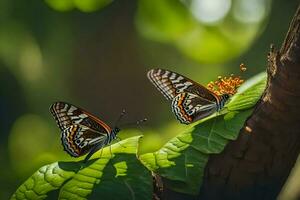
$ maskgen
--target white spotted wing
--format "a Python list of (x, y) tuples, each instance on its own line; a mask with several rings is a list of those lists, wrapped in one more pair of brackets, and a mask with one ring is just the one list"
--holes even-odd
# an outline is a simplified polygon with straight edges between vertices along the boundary
[(168, 70), (160, 69), (151, 69), (146, 75), (153, 84), (168, 100), (172, 101), (172, 110), (176, 117), (181, 123), (188, 124), (206, 117), (219, 110), (224, 104), (224, 102), (229, 98), (222, 98), (210, 91), (205, 87), (190, 79), (177, 73)]
[(111, 128), (102, 121), (96, 117), (86, 111), (71, 104), (62, 102), (56, 102), (50, 107), (50, 111), (54, 117), (56, 121), (58, 126), (61, 130), (61, 140), (65, 151), (67, 151), (71, 156), (76, 157), (81, 156), (89, 152), (93, 147), (97, 146), (101, 149), (101, 144), (105, 145), (106, 140), (108, 136), (111, 132)]

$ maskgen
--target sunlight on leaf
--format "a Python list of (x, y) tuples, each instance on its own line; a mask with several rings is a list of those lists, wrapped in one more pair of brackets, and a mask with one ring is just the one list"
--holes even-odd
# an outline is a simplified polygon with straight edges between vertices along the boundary
[(61, 11), (69, 11), (75, 9), (73, 8), (78, 8), (80, 11), (85, 12), (93, 12), (103, 8), (104, 7), (113, 1), (113, 0), (70, 0), (45, 0), (49, 7), (53, 8), (54, 10)]
[[(95, 155), (85, 164), (81, 162), (60, 162), (47, 165), (41, 168), (19, 187), (11, 199), (44, 199), (49, 195), (50, 191), (59, 191), (58, 199), (99, 199), (99, 197), (106, 199), (147, 199), (152, 193), (152, 178), (150, 172), (136, 159), (136, 152), (138, 143), (140, 136), (136, 136), (124, 140), (104, 149), (100, 158), (100, 151)], [(112, 188), (114, 188), (114, 195), (112, 195)]]
[(154, 1), (140, 0), (138, 3), (138, 8), (136, 18), (136, 22), (138, 30), (145, 36), (163, 42), (170, 42), (182, 37), (189, 28), (194, 26), (194, 22), (193, 19), (183, 5), (183, 4), (178, 1), (172, 1), (168, 0), (162, 1)]
[(44, 199), (47, 197), (47, 193), (53, 190), (58, 189), (61, 185), (75, 174), (79, 170), (80, 166), (78, 163), (65, 163), (63, 162), (57, 163), (50, 164), (42, 167), (36, 172), (20, 186), (14, 194), (11, 199)]
[[(180, 134), (173, 138), (157, 151), (143, 154), (137, 158), (138, 141), (141, 136), (135, 136), (121, 141), (103, 149), (103, 151), (93, 155), (91, 159), (87, 163), (77, 162), (58, 162), (47, 165), (41, 168), (19, 187), (12, 197), (12, 199), (44, 199), (48, 196), (55, 197), (59, 199), (97, 199), (102, 196), (105, 199), (149, 199), (152, 195), (152, 179), (151, 172), (157, 173), (165, 179), (164, 186), (178, 192), (196, 195), (199, 191), (207, 162), (211, 154), (217, 154), (222, 152), (229, 141), (237, 139), (238, 135), (246, 120), (251, 114), (255, 104), (259, 99), (265, 88), (266, 80), (266, 73), (261, 73), (245, 82), (240, 88), (238, 92), (225, 107), (225, 108), (218, 113), (207, 118), (186, 126), (186, 129)], [(113, 187), (114, 195), (111, 195)]]
[(258, 99), (260, 97), (266, 86), (267, 76), (266, 72), (263, 72), (256, 75), (248, 80), (243, 84), (241, 86), (238, 90), (237, 94), (234, 95), (231, 100), (226, 106), (229, 110), (233, 111), (236, 110), (241, 110), (253, 107), (256, 103)]
[[(148, 169), (153, 171), (166, 179), (166, 187), (179, 192), (197, 195), (198, 194), (202, 181), (204, 170), (210, 154), (217, 154), (223, 151), (227, 143), (231, 140), (237, 139), (240, 130), (243, 126), (247, 118), (251, 115), (253, 107), (260, 97), (265, 87), (266, 77), (265, 73), (262, 73), (245, 82), (240, 89), (237, 97), (233, 97), (230, 103), (228, 104), (229, 108), (208, 118), (194, 123), (188, 126), (185, 131), (169, 141), (159, 150), (155, 152), (143, 154), (139, 158)], [(237, 107), (241, 98), (243, 99), (243, 107)]]
[(111, 0), (80, 0), (73, 0), (75, 6), (80, 10), (84, 12), (92, 12), (101, 9), (113, 1)]
[(45, 0), (45, 1), (48, 5), (50, 7), (55, 10), (60, 11), (69, 11), (73, 9), (74, 7), (73, 0)]
[(243, 125), (246, 118), (251, 114), (251, 110), (246, 110), (235, 115), (234, 117), (226, 119), (224, 115), (216, 117), (201, 123), (195, 123), (189, 126), (189, 128), (183, 133), (172, 139), (159, 150), (153, 153), (144, 154), (139, 157), (142, 162), (151, 170), (168, 180), (168, 184), (167, 187), (179, 192), (193, 194), (197, 194), (200, 187), (206, 163), (210, 154), (220, 153), (229, 141), (237, 138), (240, 129)]
[[(222, 63), (238, 56), (247, 49), (262, 31), (266, 25), (265, 21), (269, 13), (271, 1), (250, 1), (253, 9), (247, 10), (243, 13), (238, 8), (244, 8), (245, 1), (241, 4), (236, 1), (184, 0), (173, 0), (155, 1), (139, 0), (136, 18), (136, 25), (139, 32), (146, 38), (155, 41), (167, 43), (176, 47), (183, 54), (201, 63)], [(252, 16), (261, 15), (257, 20), (248, 21), (240, 20), (241, 17), (236, 18), (232, 17), (233, 13), (244, 16), (246, 12), (248, 16)]]

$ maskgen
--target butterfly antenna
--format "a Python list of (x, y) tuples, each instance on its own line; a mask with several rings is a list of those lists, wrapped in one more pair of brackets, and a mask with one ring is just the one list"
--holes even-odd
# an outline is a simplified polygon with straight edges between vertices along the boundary
[(116, 127), (126, 113), (125, 109), (123, 109), (115, 123), (115, 125)]
[(135, 125), (140, 126), (140, 124), (147, 121), (147, 118), (146, 118), (139, 120), (135, 122), (128, 123), (124, 124), (122, 124), (123, 128), (124, 126), (128, 126)]

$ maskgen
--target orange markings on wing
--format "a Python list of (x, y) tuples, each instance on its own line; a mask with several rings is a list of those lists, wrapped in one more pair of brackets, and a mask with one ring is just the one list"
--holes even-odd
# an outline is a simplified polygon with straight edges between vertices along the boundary
[(76, 144), (75, 146), (74, 140), (73, 140), (78, 128), (79, 127), (75, 128), (77, 127), (71, 127), (73, 128), (69, 131), (71, 131), (70, 136), (68, 139), (70, 140), (69, 144), (70, 144), (72, 149), (79, 155), (80, 154), (80, 150), (77, 146)]
[(186, 113), (182, 105), (182, 103), (186, 96), (186, 94), (183, 94), (181, 98), (179, 100), (177, 105), (180, 109), (181, 113), (183, 114), (186, 119), (188, 119), (189, 122), (193, 121), (192, 120), (192, 118), (186, 114)]

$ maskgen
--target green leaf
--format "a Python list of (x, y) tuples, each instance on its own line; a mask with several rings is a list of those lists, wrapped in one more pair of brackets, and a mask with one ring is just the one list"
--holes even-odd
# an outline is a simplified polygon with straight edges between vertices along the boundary
[(57, 191), (59, 195), (58, 199), (99, 199), (99, 197), (106, 199), (149, 199), (152, 194), (152, 179), (151, 174), (139, 161), (136, 157), (136, 152), (140, 136), (136, 136), (124, 140), (103, 149), (102, 156), (98, 153), (89, 161), (85, 164), (80, 161), (78, 162), (58, 162), (44, 166), (36, 172), (18, 188), (16, 192), (13, 194), (12, 199), (44, 199), (49, 195), (51, 191)]
[(234, 95), (231, 100), (226, 106), (230, 111), (234, 111), (247, 109), (253, 107), (261, 96), (266, 86), (267, 75), (265, 72), (261, 72), (248, 80), (239, 88), (237, 94)]
[(260, 74), (245, 82), (238, 92), (230, 101), (221, 112), (187, 126), (185, 131), (172, 139), (156, 152), (143, 154), (137, 159), (136, 154), (140, 136), (132, 137), (112, 145), (103, 149), (101, 154), (97, 153), (93, 158), (86, 163), (80, 162), (58, 162), (47, 165), (41, 168), (19, 187), (12, 197), (12, 199), (44, 199), (55, 194), (57, 199), (99, 199), (99, 197), (106, 199), (150, 199), (152, 196), (152, 182), (151, 171), (158, 174), (164, 178), (166, 187), (179, 192), (191, 194), (198, 194), (201, 185), (204, 172), (210, 154), (217, 154), (223, 151), (228, 142), (237, 138), (240, 130), (243, 126), (245, 121), (252, 112), (252, 108), (259, 99), (265, 87), (266, 81), (266, 74)]
[(45, 0), (49, 7), (53, 8), (54, 10), (61, 11), (69, 11), (75, 9), (73, 8), (78, 8), (80, 11), (85, 12), (95, 12), (93, 11), (99, 10), (106, 6), (112, 2), (112, 0)]
[(55, 10), (60, 11), (69, 11), (73, 9), (74, 7), (74, 5), (73, 0), (45, 0), (45, 3), (47, 3), (49, 7), (50, 7)]
[(250, 115), (252, 110), (247, 110), (242, 112), (236, 113), (234, 117), (227, 117), (227, 115), (221, 115), (201, 123), (198, 122), (190, 126), (186, 131), (172, 139), (159, 150), (157, 152), (144, 154), (139, 157), (146, 167), (163, 177), (167, 179), (167, 187), (179, 192), (193, 194), (197, 194), (199, 191), (206, 163), (207, 163), (209, 154), (222, 152), (229, 140), (232, 140), (237, 138), (239, 131), (242, 127), (246, 118)]
[(245, 121), (250, 115), (252, 112), (252, 108), (259, 99), (265, 87), (266, 79), (265, 73), (256, 76), (248, 81), (246, 81), (239, 91), (236, 97), (235, 95), (223, 111), (205, 119), (189, 125), (185, 131), (169, 141), (159, 150), (153, 153), (147, 153), (139, 156), (141, 161), (148, 169), (153, 171), (161, 176), (165, 178), (166, 186), (175, 191), (194, 195), (198, 194), (202, 181), (204, 170), (210, 154), (217, 154), (223, 151), (227, 143), (231, 140), (235, 140), (238, 136), (240, 130), (243, 126)]
[(11, 199), (44, 199), (47, 197), (47, 193), (51, 191), (59, 188), (64, 182), (72, 177), (78, 170), (80, 166), (76, 163), (62, 163), (64, 162), (56, 163), (50, 164), (42, 167), (21, 185), (13, 195)]
[[(159, 1), (139, 0), (138, 5), (137, 14), (135, 19), (137, 28), (140, 34), (146, 38), (155, 41), (167, 43), (174, 46), (183, 54), (201, 63), (221, 63), (239, 56), (243, 52), (248, 49), (255, 39), (262, 31), (266, 25), (265, 20), (268, 16), (270, 1), (259, 1), (261, 2), (252, 4), (266, 11), (259, 19), (250, 23), (246, 21), (250, 18), (240, 18), (231, 16), (246, 16), (240, 1), (232, 1), (232, 9), (229, 9), (227, 14), (215, 21), (211, 21), (206, 19), (212, 19), (214, 15), (203, 17), (202, 10), (211, 9), (208, 5), (200, 3), (202, 1), (180, 0), (167, 0)], [(217, 11), (213, 12), (216, 16), (221, 13)], [(221, 10), (226, 11), (224, 5)], [(212, 6), (215, 7), (217, 10), (217, 6)]]
[(84, 12), (93, 12), (97, 10), (99, 10), (106, 6), (112, 2), (112, 0), (80, 0), (73, 0), (75, 6), (80, 10)]
[(193, 19), (190, 15), (188, 11), (180, 1), (168, 0), (160, 1), (156, 1), (140, 0), (138, 3), (138, 7), (136, 21), (137, 29), (144, 35), (149, 38), (153, 38), (156, 40), (164, 42), (171, 42), (176, 40), (184, 35), (189, 29), (193, 27), (195, 23)]

